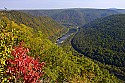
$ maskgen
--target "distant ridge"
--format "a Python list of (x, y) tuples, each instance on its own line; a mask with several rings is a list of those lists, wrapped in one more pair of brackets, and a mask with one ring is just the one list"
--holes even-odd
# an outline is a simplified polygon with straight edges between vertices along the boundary
[(116, 8), (109, 8), (109, 10), (119, 10)]
[(112, 8), (106, 9), (102, 9), (86, 8), (70, 8), (66, 9), (55, 9), (39, 10), (21, 10), (19, 11), (23, 12), (36, 16), (48, 16), (52, 18), (58, 22), (66, 26), (80, 26), (92, 21), (95, 19), (108, 16), (110, 15), (117, 14), (125, 13), (125, 11), (120, 9)]

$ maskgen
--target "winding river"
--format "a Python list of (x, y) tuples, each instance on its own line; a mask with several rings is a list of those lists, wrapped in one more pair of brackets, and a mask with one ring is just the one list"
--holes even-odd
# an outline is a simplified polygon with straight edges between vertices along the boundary
[(57, 45), (59, 45), (65, 41), (70, 35), (78, 31), (77, 30), (76, 28), (72, 28), (70, 29), (69, 30), (69, 31), (61, 37), (57, 39)]

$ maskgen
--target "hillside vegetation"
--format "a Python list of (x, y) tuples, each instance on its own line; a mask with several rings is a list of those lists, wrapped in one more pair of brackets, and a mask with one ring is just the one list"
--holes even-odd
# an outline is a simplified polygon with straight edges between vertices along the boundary
[[(26, 83), (27, 78), (26, 76), (24, 80), (20, 74), (23, 72), (18, 72), (17, 73), (10, 72), (12, 74), (8, 74), (7, 71), (7, 67), (11, 68), (12, 66), (16, 66), (17, 65), (12, 65), (9, 67), (8, 63), (5, 63), (9, 60), (11, 61), (16, 59), (11, 55), (14, 55), (13, 52), (16, 48), (13, 47), (15, 47), (21, 42), (23, 41), (25, 43), (23, 46), (24, 48), (28, 48), (26, 51), (30, 50), (31, 51), (27, 54), (23, 52), (19, 49), (18, 52), (22, 55), (28, 56), (30, 59), (29, 55), (30, 56), (35, 58), (31, 58), (33, 61), (36, 57), (36, 61), (39, 56), (40, 63), (41, 62), (46, 62), (42, 71), (45, 72), (39, 80), (41, 81), (53, 83), (54, 82), (56, 82), (63, 83), (61, 82), (82, 83), (122, 83), (122, 81), (118, 80), (114, 75), (108, 74), (110, 73), (106, 70), (104, 70), (102, 71), (101, 69), (97, 64), (90, 60), (84, 57), (78, 57), (73, 55), (71, 51), (70, 50), (67, 54), (63, 48), (59, 47), (51, 42), (46, 35), (42, 32), (38, 30), (37, 31), (33, 28), (31, 28), (31, 27), (21, 23), (19, 24), (10, 19), (10, 20), (4, 15), (5, 16), (0, 16), (0, 82), (8, 82), (10, 81), (14, 83), (15, 82), (24, 82)], [(19, 66), (24, 64), (22, 64), (20, 61), (23, 59), (18, 59), (19, 63)], [(33, 67), (37, 67), (37, 65), (34, 65), (28, 64)], [(14, 56), (17, 57), (18, 53)], [(14, 71), (16, 67), (14, 67), (12, 70), (14, 69)], [(32, 74), (37, 74), (29, 72)], [(35, 70), (37, 69), (32, 69)], [(17, 74), (20, 76), (16, 76), (18, 75)]]
[(121, 14), (119, 15), (114, 15), (99, 19), (95, 20), (92, 22), (87, 24), (80, 28), (79, 32), (76, 34), (72, 41), (72, 44), (75, 49), (79, 52), (84, 54), (84, 55), (100, 62), (106, 64), (114, 66), (113, 68), (110, 68), (112, 73), (114, 73), (120, 78), (124, 80), (125, 80), (125, 70), (124, 72), (125, 66), (125, 14)]
[(92, 21), (95, 19), (99, 18), (104, 17), (115, 14), (124, 13), (124, 10), (118, 10), (102, 9), (83, 9), (78, 8), (74, 9), (63, 9), (47, 10), (20, 10), (23, 12), (36, 16), (48, 16), (52, 18), (58, 22), (64, 25), (69, 27), (80, 26)]
[(46, 16), (45, 17), (39, 16), (41, 17), (37, 17), (30, 15), (28, 15), (28, 14), (16, 11), (0, 11), (0, 16), (5, 16), (9, 19), (16, 22), (18, 24), (24, 24), (30, 27), (31, 27), (37, 31), (39, 30), (44, 34), (50, 39), (52, 40), (50, 41), (55, 41), (57, 38), (58, 37), (62, 35), (62, 33), (66, 32), (66, 28), (52, 19)]

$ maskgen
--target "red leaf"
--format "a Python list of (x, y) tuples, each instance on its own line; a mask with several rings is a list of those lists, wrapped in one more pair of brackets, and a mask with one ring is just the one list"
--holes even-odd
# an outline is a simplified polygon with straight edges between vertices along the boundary
[(17, 80), (19, 78), (23, 78), (25, 83), (36, 83), (37, 81), (40, 77), (41, 75), (42, 77), (42, 71), (41, 71), (43, 66), (44, 66), (45, 63), (44, 62), (40, 63), (38, 57), (36, 60), (32, 57), (28, 56), (27, 53), (29, 53), (29, 49), (27, 47), (26, 49), (21, 45), (25, 43), (23, 42), (21, 42), (19, 46), (15, 47), (13, 51), (11, 53), (13, 57), (14, 55), (14, 59), (11, 59), (7, 60), (7, 67), (8, 67), (7, 71), (8, 69), (7, 74), (10, 76), (16, 76)]

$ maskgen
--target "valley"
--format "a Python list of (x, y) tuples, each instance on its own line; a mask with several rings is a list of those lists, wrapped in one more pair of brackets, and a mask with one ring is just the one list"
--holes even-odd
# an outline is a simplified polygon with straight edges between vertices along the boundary
[[(114, 66), (115, 69), (114, 70), (112, 67), (110, 72), (116, 73), (114, 74), (123, 80), (124, 80), (125, 76), (124, 67), (125, 67), (124, 63), (125, 59), (124, 47), (124, 36), (125, 36), (124, 32), (125, 28), (124, 23), (125, 25), (125, 20), (123, 20), (125, 17), (125, 15), (123, 14), (119, 15), (114, 15), (99, 19), (96, 20), (81, 27), (80, 31), (76, 34), (72, 41), (72, 46), (79, 52), (90, 58), (91, 58), (100, 62), (107, 65)], [(119, 70), (120, 72), (116, 71)], [(121, 72), (123, 73), (120, 73)]]
[(72, 28), (70, 29), (69, 29), (67, 33), (62, 35), (62, 37), (58, 38), (57, 41), (57, 45), (59, 45), (65, 41), (68, 37), (77, 32), (77, 28)]
[[(70, 9), (63, 9), (41, 10), (14, 10), (8, 11), (6, 10), (0, 11), (0, 44), (1, 42), (0, 49), (0, 65), (1, 63), (0, 70), (0, 82), (18, 82), (22, 83), (28, 80), (28, 82), (26, 83), (30, 83), (28, 78), (33, 79), (29, 74), (31, 74), (38, 79), (34, 83), (38, 81), (43, 81), (40, 83), (61, 83), (65, 82), (70, 83), (124, 83), (125, 81), (125, 41), (125, 11), (122, 9), (98, 9), (76, 8)], [(22, 65), (21, 61), (28, 63), (30, 63), (29, 67), (25, 66), (21, 67), (19, 66)], [(32, 58), (31, 62), (27, 59), (23, 59), (19, 57), (23, 55), (30, 59)], [(29, 70), (25, 74), (25, 71), (21, 68), (26, 68), (31, 69), (33, 73)], [(42, 72), (42, 75), (38, 74), (37, 68)], [(19, 59), (17, 65), (12, 64), (16, 62), (18, 57)], [(38, 65), (42, 68), (37, 67), (39, 62), (42, 66)], [(17, 51), (18, 52), (14, 54), (13, 51)], [(25, 54), (24, 52), (29, 52)], [(37, 64), (36, 66), (33, 63)], [(14, 70), (14, 68), (18, 68)]]
[(19, 10), (22, 12), (26, 12), (24, 13), (30, 14), (34, 16), (48, 16), (52, 18), (63, 25), (68, 27), (81, 26), (94, 20), (98, 18), (104, 17), (115, 14), (123, 14), (125, 13), (124, 10), (120, 9), (122, 10), (118, 9), (114, 10), (110, 9), (99, 9), (83, 8), (73, 8), (69, 9), (57, 9), (53, 10), (55, 9), (51, 10)]

